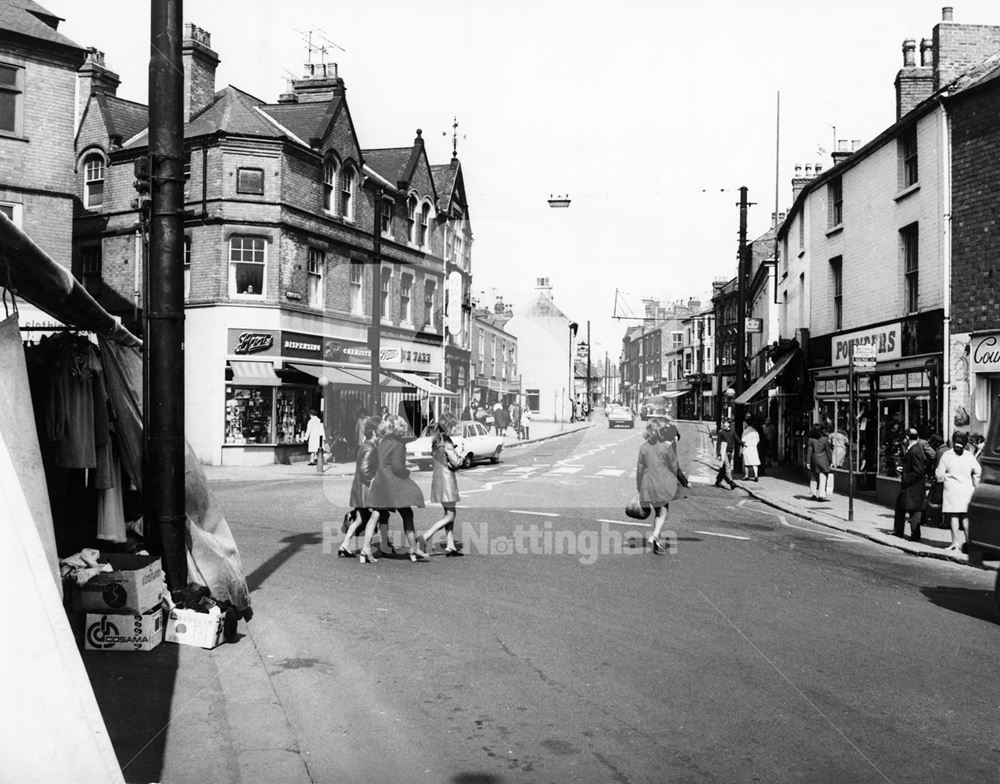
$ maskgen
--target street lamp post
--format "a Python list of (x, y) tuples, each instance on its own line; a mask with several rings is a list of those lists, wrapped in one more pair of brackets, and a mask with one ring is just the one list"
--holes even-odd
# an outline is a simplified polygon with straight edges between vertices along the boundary
[(379, 416), (381, 412), (380, 387), (380, 364), (381, 290), (381, 229), (384, 189), (377, 186), (375, 193), (372, 263), (372, 312), (368, 343), (371, 357), (371, 408), (373, 416)]

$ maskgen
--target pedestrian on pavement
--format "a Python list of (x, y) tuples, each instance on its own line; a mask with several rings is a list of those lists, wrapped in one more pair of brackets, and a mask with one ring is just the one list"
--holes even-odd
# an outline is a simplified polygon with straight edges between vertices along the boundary
[(494, 409), (494, 426), (496, 435), (503, 437), (509, 422), (509, 418), (506, 410), (502, 404), (498, 404), (499, 407)]
[(806, 457), (806, 466), (810, 473), (810, 491), (812, 500), (822, 501), (828, 500), (832, 489), (831, 472), (832, 446), (821, 424), (814, 424), (809, 434)]
[(668, 439), (667, 424), (661, 419), (657, 418), (648, 422), (644, 436), (644, 441), (639, 450), (636, 472), (636, 485), (641, 503), (645, 506), (652, 506), (655, 516), (653, 530), (647, 540), (655, 555), (666, 547), (660, 542), (660, 536), (668, 515), (670, 501), (677, 497), (681, 485), (678, 476), (678, 460), (676, 446)]
[(454, 535), (454, 527), (456, 516), (456, 504), (460, 500), (456, 473), (461, 464), (461, 459), (451, 438), (451, 433), (456, 424), (454, 416), (446, 412), (436, 424), (431, 449), (434, 462), (431, 489), (431, 503), (441, 503), (445, 515), (436, 522), (421, 536), (417, 537), (417, 545), (421, 551), (427, 552), (429, 543), (436, 532), (444, 527), (446, 534), (445, 555), (453, 557), (464, 555), (456, 546)]
[(743, 456), (744, 474), (747, 481), (759, 482), (758, 471), (760, 464), (760, 458), (758, 449), (760, 442), (760, 434), (754, 425), (755, 421), (752, 417), (745, 421), (741, 438), (743, 445)]
[(382, 518), (387, 519), (389, 511), (396, 510), (402, 519), (404, 531), (409, 547), (410, 561), (426, 560), (426, 554), (417, 548), (415, 539), (413, 507), (423, 508), (425, 504), (421, 490), (410, 477), (406, 464), (405, 449), (403, 441), (409, 434), (409, 425), (403, 417), (391, 416), (379, 423), (377, 432), (378, 438), (378, 469), (368, 497), (369, 506), (379, 510), (383, 553), (395, 554), (387, 536), (387, 525), (382, 525)]
[(467, 403), (462, 410), (460, 419), (463, 421), (467, 421), (472, 419), (472, 412), (470, 407)]
[(521, 432), (522, 407), (518, 399), (516, 398), (509, 408), (510, 425), (515, 432), (517, 440), (521, 440), (522, 435)]
[[(975, 489), (981, 480), (982, 472), (979, 462), (968, 448), (969, 435), (963, 431), (957, 431), (952, 438), (952, 447), (941, 455), (936, 471), (936, 479), (943, 484), (941, 514), (949, 520), (952, 540), (948, 550), (954, 553), (967, 550), (968, 536), (968, 507)], [(960, 526), (964, 534), (964, 542), (960, 544), (958, 535)]]
[[(362, 563), (375, 562), (371, 552), (371, 542), (381, 515), (373, 514), (368, 498), (371, 486), (378, 470), (378, 455), (375, 437), (379, 422), (376, 417), (366, 417), (362, 427), (362, 440), (357, 452), (355, 473), (350, 492), (349, 502), (352, 509), (352, 519), (344, 533), (344, 539), (338, 550), (338, 557), (353, 557), (354, 553), (349, 546), (352, 539), (363, 529), (364, 539), (359, 555)], [(387, 522), (388, 512), (385, 516)]]
[(524, 441), (530, 439), (530, 429), (532, 421), (532, 415), (529, 409), (525, 407), (521, 416), (521, 429)]
[(769, 469), (774, 461), (778, 458), (778, 430), (776, 425), (772, 419), (769, 417), (764, 420), (764, 424), (762, 430), (762, 443), (766, 443), (766, 449), (762, 457), (762, 466)]
[(724, 483), (728, 485), (730, 490), (736, 487), (732, 474), (732, 464), (738, 447), (740, 443), (732, 429), (732, 421), (726, 417), (721, 424), (721, 430), (717, 431), (716, 442), (716, 456), (720, 458), (721, 464), (715, 480), (715, 487), (722, 487)]
[(833, 428), (829, 436), (832, 447), (832, 456), (831, 465), (835, 468), (841, 468), (847, 455), (849, 440), (847, 434), (840, 428)]
[(916, 429), (911, 427), (906, 432), (906, 443), (901, 462), (900, 489), (896, 500), (894, 518), (894, 535), (903, 538), (906, 521), (909, 521), (911, 533), (910, 540), (920, 541), (920, 528), (925, 498), (925, 486), (927, 474), (927, 461), (933, 457), (928, 455), (930, 449), (926, 442), (922, 442)]
[(322, 441), (324, 434), (323, 424), (315, 410), (309, 410), (309, 417), (306, 428), (304, 437), (307, 442), (307, 449), (309, 453), (308, 465), (316, 465), (319, 451), (322, 447)]

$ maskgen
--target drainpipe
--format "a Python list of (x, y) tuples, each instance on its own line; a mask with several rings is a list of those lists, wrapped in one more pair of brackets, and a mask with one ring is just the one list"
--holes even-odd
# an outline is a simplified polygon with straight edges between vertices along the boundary
[(941, 134), (942, 144), (941, 167), (942, 241), (943, 303), (943, 333), (942, 366), (939, 372), (939, 404), (941, 408), (941, 436), (948, 440), (949, 429), (951, 378), (951, 311), (952, 225), (952, 166), (951, 121), (945, 101), (941, 99)]

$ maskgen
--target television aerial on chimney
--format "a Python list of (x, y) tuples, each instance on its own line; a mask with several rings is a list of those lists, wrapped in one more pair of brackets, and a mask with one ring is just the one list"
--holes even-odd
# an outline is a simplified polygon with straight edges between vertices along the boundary
[[(307, 50), (307, 65), (311, 65), (313, 53), (318, 52), (320, 56), (320, 64), (326, 64), (326, 53), (332, 49), (336, 49), (346, 52), (346, 49), (328, 38), (324, 30), (317, 28), (313, 28), (303, 31), (295, 30), (302, 38), (306, 42)], [(314, 36), (320, 43), (314, 43)]]

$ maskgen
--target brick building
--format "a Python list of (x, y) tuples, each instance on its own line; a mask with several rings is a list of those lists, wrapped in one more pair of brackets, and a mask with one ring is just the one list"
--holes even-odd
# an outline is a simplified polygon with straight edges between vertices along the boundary
[[(342, 437), (353, 443), (358, 410), (371, 410), (369, 333), (374, 293), (380, 298), (381, 404), (406, 416), (415, 429), (455, 398), (441, 383), (462, 382), (461, 373), (446, 371), (445, 324), (446, 275), (456, 273), (456, 292), (468, 291), (471, 231), (460, 161), (432, 168), (419, 130), (411, 146), (381, 150), (363, 150), (355, 131), (344, 84), (334, 63), (312, 64), (275, 103), (266, 103), (230, 85), (216, 92), (214, 72), (219, 61), (207, 32), (187, 23), (183, 42), (184, 80), (185, 217), (184, 236), (186, 432), (199, 458), (210, 464), (256, 464), (301, 458), (301, 438), (310, 408), (321, 410), (329, 441)], [(81, 71), (84, 103), (76, 147), (78, 208), (75, 220), (75, 263), (79, 274), (106, 308), (131, 319), (142, 312), (143, 223), (134, 184), (136, 162), (148, 156), (146, 108), (116, 99), (117, 77), (94, 55)], [(379, 264), (376, 272), (373, 253), (377, 204), (381, 207)], [(451, 346), (460, 355), (468, 350), (460, 341)], [(469, 322), (459, 314), (454, 333)], [(454, 304), (461, 311), (464, 297), (460, 292)]]
[(518, 363), (518, 338), (505, 330), (504, 325), (514, 316), (511, 309), (498, 299), (492, 310), (485, 308), (473, 309), (471, 351), (473, 387), (473, 397), (480, 405), (492, 407), (497, 401), (508, 406), (521, 396), (521, 381)]

